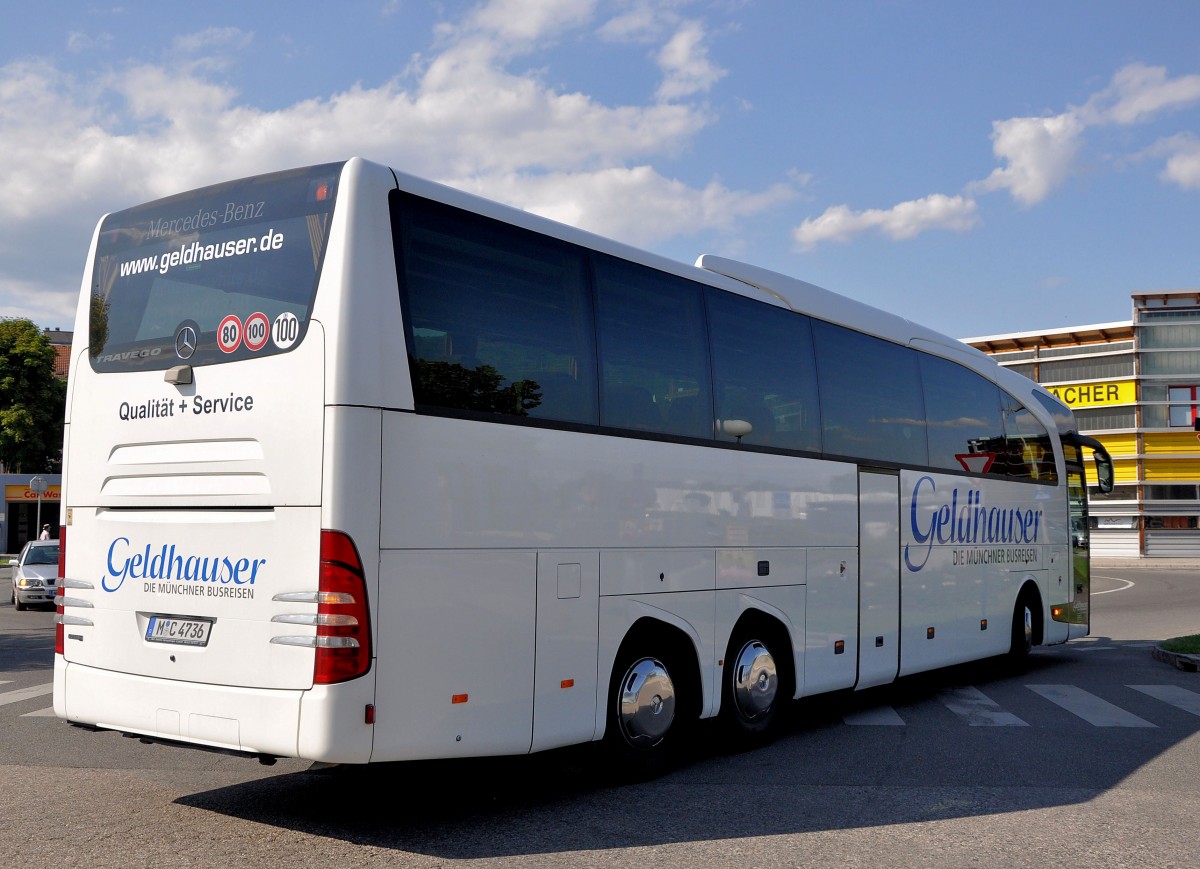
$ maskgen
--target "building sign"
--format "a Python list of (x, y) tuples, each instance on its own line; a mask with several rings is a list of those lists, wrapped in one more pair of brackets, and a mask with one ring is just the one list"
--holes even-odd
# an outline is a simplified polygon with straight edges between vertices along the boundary
[(1134, 404), (1136, 400), (1135, 382), (1131, 380), (1096, 382), (1050, 386), (1045, 387), (1064, 403), (1073, 408)]
[[(38, 495), (27, 485), (5, 485), (5, 502), (37, 501)], [(48, 486), (46, 490), (41, 496), (43, 501), (59, 501), (61, 496), (61, 486), (52, 484)]]

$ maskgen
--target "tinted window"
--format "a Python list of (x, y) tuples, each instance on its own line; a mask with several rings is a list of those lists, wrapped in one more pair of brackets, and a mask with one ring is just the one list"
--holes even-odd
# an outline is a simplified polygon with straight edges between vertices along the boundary
[[(751, 432), (740, 439), (742, 443), (816, 452), (820, 447), (820, 420), (810, 324), (806, 316), (729, 293), (713, 290), (708, 293), (717, 418), (721, 420), (741, 420), (751, 424)], [(721, 432), (720, 439), (731, 441), (736, 438)]]
[(1021, 403), (981, 375), (947, 360), (931, 356), (922, 356), (921, 363), (928, 416), (930, 465), (939, 467), (1005, 477), (1053, 482), (1056, 478), (1051, 442), (1046, 430)]
[(703, 303), (700, 284), (606, 256), (596, 256), (596, 285), (601, 371), (601, 424), (618, 428), (704, 438), (715, 436)]
[(1051, 440), (1044, 426), (1015, 398), (1002, 391), (1001, 395), (1005, 443), (992, 472), (1008, 476), (1050, 482), (1056, 481), (1057, 477)]
[[(933, 467), (983, 472), (991, 458), (984, 458), (1002, 438), (1004, 431), (1001, 410), (1001, 391), (997, 386), (973, 371), (947, 360), (931, 356), (922, 356), (920, 362), (923, 379), (928, 423), (929, 461)], [(977, 459), (966, 458), (977, 454)]]
[[(1053, 396), (1036, 390), (1032, 396), (1053, 416), (1057, 429), (1064, 431), (1068, 430), (1072, 424), (1072, 410)], [(1132, 422), (1128, 427), (1134, 427)]]
[(284, 352), (303, 340), (325, 248), (341, 164), (333, 164), (239, 180), (187, 193), (109, 215), (100, 226), (93, 276), (88, 355), (95, 371), (162, 370), (184, 361), (195, 366)]
[(812, 325), (820, 382), (820, 400), (824, 452), (845, 456), (919, 465), (927, 464), (925, 417), (916, 351), (832, 324), (814, 320)]
[(397, 247), (402, 293), (406, 302), (406, 326), (415, 401), (420, 404), (470, 411), (594, 424), (597, 420), (592, 315), (583, 253), (574, 247), (513, 226), (408, 195), (393, 194), (394, 220), (400, 231)]

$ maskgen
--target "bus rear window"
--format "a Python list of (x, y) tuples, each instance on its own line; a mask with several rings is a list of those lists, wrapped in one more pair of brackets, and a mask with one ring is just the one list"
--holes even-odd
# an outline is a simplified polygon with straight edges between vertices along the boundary
[(285, 352), (303, 341), (326, 245), (341, 164), (330, 164), (240, 180), (182, 194), (109, 215), (101, 226), (93, 272), (88, 357), (97, 372), (165, 369), (178, 364), (205, 365)]

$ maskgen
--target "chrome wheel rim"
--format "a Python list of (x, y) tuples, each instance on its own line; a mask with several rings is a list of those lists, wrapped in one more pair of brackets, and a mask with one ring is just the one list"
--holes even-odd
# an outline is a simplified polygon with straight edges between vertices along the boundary
[(651, 658), (641, 658), (633, 663), (626, 672), (620, 684), (618, 700), (618, 720), (624, 737), (630, 745), (640, 748), (650, 748), (659, 743), (670, 729), (674, 719), (676, 699), (674, 686), (666, 667), (658, 660)]
[(732, 680), (733, 698), (738, 710), (745, 718), (753, 720), (769, 711), (775, 703), (779, 684), (776, 664), (767, 647), (761, 641), (751, 640), (743, 645), (735, 660)]

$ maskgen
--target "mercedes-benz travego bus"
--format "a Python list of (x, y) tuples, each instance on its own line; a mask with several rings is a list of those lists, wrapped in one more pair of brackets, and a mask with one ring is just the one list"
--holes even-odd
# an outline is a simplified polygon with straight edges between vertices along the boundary
[(1040, 387), (951, 338), (792, 278), (707, 254), (691, 267), (357, 158), (217, 184), (106, 215), (96, 228), (82, 283), (68, 397), (54, 691), (55, 713), (73, 724), (260, 758), (296, 757), (334, 764), (523, 753), (601, 740), (629, 770), (658, 769), (705, 717), (724, 723), (703, 732), (745, 744), (768, 737), (795, 697), (880, 685), (912, 673), (1062, 642), (1088, 634), (1088, 551), (1071, 527), (1086, 518), (1086, 476), (1110, 487), (1112, 465), (1098, 443), (1078, 434), (1069, 409)]

